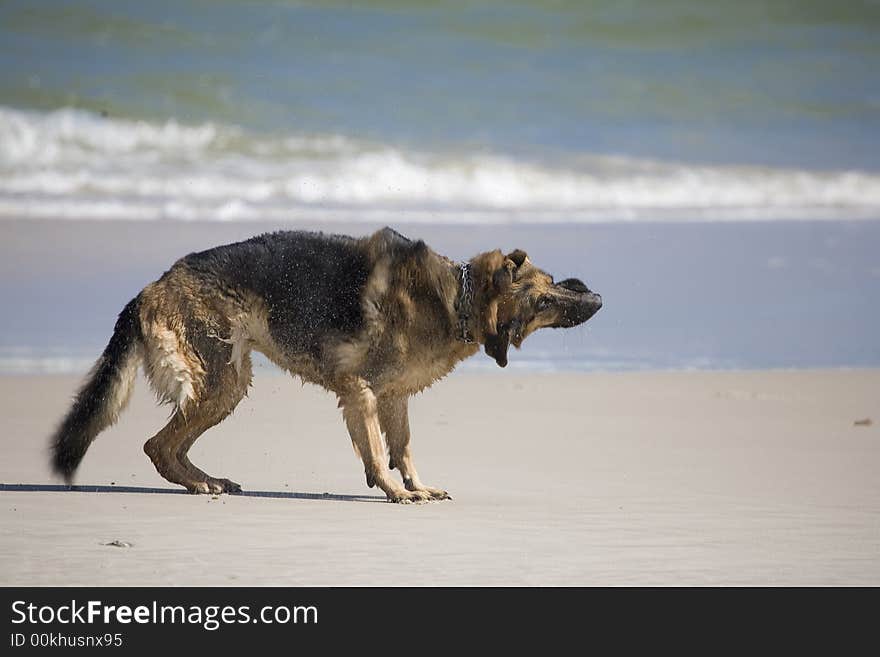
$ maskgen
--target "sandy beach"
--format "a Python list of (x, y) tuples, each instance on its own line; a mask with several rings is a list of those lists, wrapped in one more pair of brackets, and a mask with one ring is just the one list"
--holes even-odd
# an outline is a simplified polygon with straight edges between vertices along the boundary
[[(247, 494), (217, 497), (174, 494), (141, 451), (142, 442), (163, 424), (167, 410), (155, 405), (144, 381), (140, 380), (131, 406), (118, 425), (99, 437), (84, 461), (76, 482), (97, 492), (54, 491), (47, 465), (46, 439), (78, 382), (74, 376), (13, 376), (0, 378), (0, 412), (3, 416), (0, 506), (0, 585), (880, 585), (880, 424), (880, 370), (586, 374), (455, 374), (412, 402), (415, 455), (425, 481), (449, 489), (454, 501), (408, 506), (389, 504), (366, 485), (331, 395), (265, 369), (233, 417), (205, 435), (190, 454), (206, 471), (240, 481)], [(112, 541), (131, 543), (131, 547), (107, 546)]]

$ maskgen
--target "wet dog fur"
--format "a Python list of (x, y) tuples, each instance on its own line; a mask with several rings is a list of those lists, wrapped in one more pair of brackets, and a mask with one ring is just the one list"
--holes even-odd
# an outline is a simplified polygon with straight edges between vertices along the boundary
[[(130, 398), (139, 365), (160, 400), (174, 407), (167, 425), (145, 443), (144, 450), (164, 478), (195, 493), (234, 493), (242, 489), (233, 481), (208, 475), (190, 461), (187, 454), (200, 435), (232, 413), (252, 382), (251, 351), (256, 349), (286, 371), (336, 393), (355, 451), (363, 462), (368, 486), (379, 486), (391, 502), (406, 502), (448, 498), (446, 491), (423, 484), (413, 461), (407, 405), (410, 396), (426, 388), (483, 347), (499, 366), (506, 367), (509, 344), (519, 347), (529, 334), (542, 327), (572, 327), (589, 319), (601, 306), (601, 298), (576, 278), (555, 283), (553, 277), (533, 265), (524, 251), (480, 253), (463, 267), (432, 251), (424, 242), (411, 240), (387, 227), (365, 238), (306, 232), (278, 232), (184, 256), (159, 279), (145, 287), (121, 312), (109, 343), (82, 386), (52, 439), (52, 467), (69, 482), (96, 435), (115, 422)], [(400, 470), (402, 485), (391, 476), (392, 469)]]

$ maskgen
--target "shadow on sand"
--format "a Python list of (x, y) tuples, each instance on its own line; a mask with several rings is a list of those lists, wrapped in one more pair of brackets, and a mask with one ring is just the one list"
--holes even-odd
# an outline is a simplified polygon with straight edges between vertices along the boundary
[[(0, 492), (74, 492), (97, 493), (129, 493), (152, 494), (189, 494), (185, 489), (160, 488), (125, 486), (41, 484), (10, 484), (0, 483)], [(233, 495), (241, 497), (250, 497), (284, 499), (319, 500), (351, 502), (386, 502), (385, 496), (358, 495), (347, 495), (327, 493), (278, 492), (273, 491), (242, 491)]]

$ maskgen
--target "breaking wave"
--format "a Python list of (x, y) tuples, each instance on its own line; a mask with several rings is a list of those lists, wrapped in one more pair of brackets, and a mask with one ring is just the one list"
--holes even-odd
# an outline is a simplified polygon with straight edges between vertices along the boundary
[(880, 174), (863, 171), (815, 171), (747, 166), (715, 166), (665, 162), (605, 155), (586, 155), (556, 160), (529, 160), (483, 151), (413, 149), (337, 135), (263, 135), (216, 123), (185, 125), (173, 120), (162, 123), (110, 118), (72, 108), (42, 113), (0, 107), (0, 218), (179, 220), (381, 220), (392, 214), (403, 220), (441, 222), (580, 222), (601, 221), (801, 219), (880, 219)]

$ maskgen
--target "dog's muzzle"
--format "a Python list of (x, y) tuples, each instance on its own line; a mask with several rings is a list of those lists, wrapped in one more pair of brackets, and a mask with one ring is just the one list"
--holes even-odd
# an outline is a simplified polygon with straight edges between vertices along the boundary
[(555, 327), (566, 328), (576, 326), (589, 320), (602, 306), (602, 299), (601, 295), (590, 290), (584, 283), (577, 279), (568, 279), (559, 283), (558, 286), (576, 294), (574, 298), (568, 297), (563, 307), (562, 317)]

